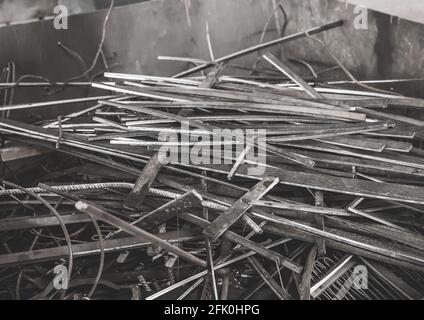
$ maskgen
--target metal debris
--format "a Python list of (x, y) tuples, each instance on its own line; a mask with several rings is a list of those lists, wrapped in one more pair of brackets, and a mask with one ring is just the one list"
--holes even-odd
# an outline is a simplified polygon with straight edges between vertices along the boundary
[[(302, 62), (314, 71), (312, 80), (300, 75), (287, 63), (267, 52), (249, 75), (232, 73), (229, 63), (236, 58), (341, 26), (340, 21), (248, 48), (213, 61), (196, 60), (197, 66), (172, 77), (164, 77), (106, 72), (104, 81), (89, 84), (106, 92), (102, 96), (4, 106), (0, 125), (3, 144), (0, 154), (5, 168), (0, 196), (0, 299), (102, 299), (113, 298), (139, 300), (168, 299), (422, 299), (424, 294), (424, 246), (423, 225), (424, 200), (423, 122), (388, 110), (422, 108), (423, 101), (364, 87), (356, 83), (328, 81), (308, 63)], [(55, 108), (60, 117), (29, 123), (14, 120), (5, 114), (19, 110), (41, 110), (46, 106)], [(68, 268), (67, 287), (55, 287), (56, 266)], [(86, 106), (80, 112), (66, 113), (67, 104), (84, 102)], [(16, 94), (28, 87), (54, 84), (16, 83)], [(198, 71), (209, 70), (206, 75), (194, 76)], [(249, 139), (245, 133), (249, 130), (254, 132)], [(10, 83), (1, 90), (12, 88)]]

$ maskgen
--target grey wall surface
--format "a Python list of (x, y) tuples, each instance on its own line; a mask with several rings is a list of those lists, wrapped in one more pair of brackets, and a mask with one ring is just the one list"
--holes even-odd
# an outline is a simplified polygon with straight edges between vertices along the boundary
[[(111, 58), (111, 62), (118, 62), (120, 70), (168, 75), (181, 69), (185, 65), (157, 61), (157, 55), (168, 55), (209, 59), (206, 38), (206, 20), (208, 23), (216, 58), (234, 51), (258, 43), (261, 31), (272, 9), (272, 1), (240, 0), (225, 1), (219, 0), (191, 0), (192, 5), (190, 10), (191, 27), (188, 23), (183, 2), (179, 1), (157, 0), (129, 6), (118, 7), (113, 10), (107, 28), (105, 47), (106, 55)], [(103, 23), (107, 9), (96, 12), (70, 16), (68, 30), (55, 30), (51, 20), (37, 22), (0, 28), (0, 38), (4, 47), (0, 54), (0, 64), (4, 65), (10, 61), (15, 61), (20, 72), (45, 76), (57, 81), (63, 80), (80, 73), (74, 60), (57, 45), (58, 40), (80, 54), (89, 65), (92, 61), (101, 37)], [(270, 32), (270, 37), (276, 37), (276, 32)]]
[[(292, 0), (285, 2), (285, 7), (289, 17), (288, 34), (304, 29), (311, 25), (319, 25), (329, 21), (341, 18), (345, 20), (345, 25), (338, 30), (324, 33), (318, 36), (327, 44), (330, 51), (342, 61), (357, 78), (362, 79), (419, 78), (423, 78), (424, 56), (424, 25), (404, 20), (393, 20), (390, 16), (370, 10), (368, 16), (368, 29), (358, 30), (354, 28), (354, 21), (357, 16), (352, 5), (347, 6), (335, 0)], [(303, 39), (284, 46), (284, 56), (302, 58), (308, 61), (323, 63), (327, 66), (335, 65), (334, 61), (322, 46), (308, 39)], [(423, 82), (417, 82), (412, 85), (408, 83), (397, 88), (406, 94), (424, 97)], [(346, 80), (346, 76), (341, 73), (339, 75)]]
[[(157, 56), (162, 55), (210, 59), (207, 47), (205, 24), (207, 20), (216, 58), (258, 43), (262, 29), (272, 11), (272, 0), (234, 0), (230, 1), (214, 0), (191, 0), (190, 18), (192, 26), (189, 26), (183, 1), (156, 0), (127, 6), (118, 7), (113, 10), (108, 24), (104, 49), (110, 64), (118, 63), (114, 70), (119, 71), (157, 75), (172, 75), (187, 67), (185, 63), (158, 61)], [(102, 34), (102, 26), (107, 10), (103, 10), (69, 17), (69, 30), (56, 30), (53, 26), (53, 21), (49, 20), (0, 28), (0, 39), (3, 47), (0, 53), (0, 66), (4, 66), (10, 61), (15, 61), (19, 75), (28, 74), (43, 76), (55, 81), (61, 81), (82, 73), (80, 63), (58, 46), (58, 40), (80, 54), (89, 66), (92, 62)], [(48, 96), (38, 90), (19, 90), (15, 96), (16, 103), (80, 96), (81, 92), (74, 89), (67, 89), (64, 93)], [(94, 73), (103, 71), (103, 67), (100, 62)], [(38, 116), (30, 111), (25, 112), (25, 116)], [(268, 35), (274, 38), (278, 35), (273, 30)], [(255, 57), (247, 57), (249, 63), (253, 64)]]
[[(146, 72), (154, 74), (169, 74), (185, 66), (156, 60), (156, 55), (177, 55), (208, 59), (209, 55), (207, 50), (205, 24), (208, 20), (215, 54), (218, 57), (238, 49), (257, 43), (261, 31), (272, 10), (272, 0), (234, 0), (230, 1), (214, 0), (192, 0), (191, 14), (192, 26), (188, 27), (183, 1), (158, 0), (116, 8), (112, 14), (107, 33), (106, 46), (108, 55), (120, 64), (119, 69), (127, 71)], [(392, 23), (389, 16), (370, 11), (368, 30), (355, 30), (353, 23), (354, 18), (353, 7), (335, 0), (291, 0), (283, 2), (289, 17), (288, 27), (286, 34), (292, 33), (342, 18), (347, 21), (344, 27), (324, 33), (320, 36), (329, 46), (332, 52), (340, 58), (358, 77), (365, 78), (400, 77), (417, 77), (421, 75), (421, 67), (424, 61), (423, 25), (402, 20), (398, 23)], [(81, 54), (89, 63), (98, 43), (105, 11), (101, 11), (70, 17), (69, 30), (54, 30), (52, 21), (42, 21), (29, 24), (0, 28), (0, 38), (3, 44), (7, 44), (0, 53), (0, 62), (3, 66), (9, 61), (14, 60), (22, 72), (41, 74), (61, 81), (70, 75), (78, 73), (75, 64), (57, 45), (57, 41), (61, 41)], [(322, 48), (310, 40), (303, 39), (284, 46), (285, 58), (295, 57), (330, 65), (334, 63)], [(266, 39), (276, 38), (275, 24), (271, 23), (272, 32), (267, 33)], [(17, 3), (24, 0), (13, 0)]]
[(68, 9), (69, 14), (77, 14), (89, 12), (96, 10), (94, 0), (57, 0), (58, 4), (66, 6)]
[[(110, 63), (116, 63), (115, 71), (171, 76), (189, 66), (184, 63), (157, 61), (157, 55), (165, 55), (209, 59), (205, 26), (208, 21), (215, 58), (258, 43), (261, 31), (272, 12), (273, 0), (191, 0), (190, 18), (192, 26), (188, 25), (183, 1), (156, 0), (137, 4), (115, 8), (111, 16), (107, 30), (105, 51)], [(329, 49), (360, 79), (376, 79), (422, 77), (424, 50), (423, 25), (403, 20), (398, 23), (391, 23), (390, 16), (370, 11), (368, 29), (356, 30), (352, 24), (355, 17), (352, 6), (348, 6), (336, 0), (291, 0), (283, 2), (289, 18), (286, 34), (290, 34), (339, 19), (346, 19), (343, 27), (319, 35), (328, 45)], [(19, 75), (26, 74), (42, 75), (56, 81), (62, 81), (82, 72), (80, 64), (56, 44), (60, 41), (80, 54), (89, 66), (92, 61), (100, 39), (106, 10), (69, 17), (69, 30), (54, 30), (52, 21), (41, 21), (33, 23), (0, 28), (0, 39), (3, 47), (0, 53), (0, 67), (13, 60), (16, 64)], [(321, 47), (309, 39), (302, 39), (283, 46), (282, 59), (301, 58), (314, 64), (318, 70), (336, 65), (328, 53)], [(78, 90), (68, 89), (61, 95), (46, 96), (38, 91), (27, 90), (16, 94), (16, 103), (82, 95)], [(408, 95), (424, 96), (422, 82), (405, 84), (398, 88)], [(252, 64), (257, 59), (255, 54), (235, 62), (239, 64)], [(270, 24), (271, 31), (267, 33), (266, 40), (277, 38), (274, 22)], [(331, 78), (347, 79), (345, 75), (339, 72)], [(103, 67), (99, 64), (95, 72), (101, 72)], [(308, 75), (307, 70), (301, 69), (302, 75)]]
[[(54, 9), (56, 5), (64, 5), (67, 7), (69, 15), (91, 12), (100, 9), (109, 8), (111, 0), (0, 0), (0, 24), (7, 23), (17, 23), (35, 19), (40, 19), (45, 17), (54, 16)], [(114, 3), (115, 7), (139, 3), (150, 0), (115, 0)]]
[(406, 1), (392, 0), (339, 0), (339, 1), (361, 6), (384, 13), (404, 19), (420, 23), (424, 23), (424, 1), (420, 0), (410, 0)]
[(43, 17), (52, 13), (54, 7), (57, 3), (57, 0), (0, 0), (0, 23), (14, 22), (19, 21), (28, 20), (36, 18)]

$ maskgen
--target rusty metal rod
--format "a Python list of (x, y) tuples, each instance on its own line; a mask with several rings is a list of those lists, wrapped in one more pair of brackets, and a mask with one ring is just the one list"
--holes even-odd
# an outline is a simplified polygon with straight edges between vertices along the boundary
[(261, 44), (248, 48), (242, 50), (228, 55), (211, 62), (193, 68), (182, 72), (174, 76), (174, 78), (181, 78), (206, 69), (216, 64), (228, 62), (235, 59), (252, 53), (258, 51), (288, 42), (302, 38), (306, 37), (308, 35), (312, 35), (335, 28), (343, 25), (343, 20), (339, 20), (322, 26), (317, 27), (288, 36), (277, 39)]
[(118, 218), (110, 214), (99, 208), (84, 202), (79, 201), (75, 204), (75, 208), (80, 211), (85, 213), (90, 214), (98, 219), (108, 223), (134, 236), (143, 240), (149, 240), (154, 244), (159, 246), (166, 250), (175, 254), (186, 260), (203, 268), (207, 268), (207, 263), (199, 258), (165, 241), (150, 233), (145, 231)]

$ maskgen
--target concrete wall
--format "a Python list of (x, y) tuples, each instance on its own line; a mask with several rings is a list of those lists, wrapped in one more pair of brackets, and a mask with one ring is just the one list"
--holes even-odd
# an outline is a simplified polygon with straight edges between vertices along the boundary
[[(209, 59), (206, 38), (205, 24), (208, 20), (215, 58), (258, 43), (261, 31), (273, 8), (273, 0), (191, 0), (191, 27), (188, 23), (183, 2), (178, 0), (156, 0), (143, 3), (115, 8), (108, 25), (105, 47), (109, 62), (118, 64), (114, 70), (155, 75), (172, 75), (188, 67), (183, 63), (157, 61), (157, 55), (168, 55)], [(390, 17), (380, 13), (370, 12), (368, 29), (356, 30), (353, 25), (354, 18), (353, 7), (335, 0), (291, 0), (283, 2), (290, 20), (285, 34), (290, 34), (339, 19), (346, 19), (343, 27), (319, 35), (328, 45), (330, 50), (360, 79), (376, 79), (421, 77), (424, 63), (424, 26), (404, 20), (391, 24)], [(19, 75), (26, 74), (42, 75), (58, 82), (81, 73), (81, 66), (58, 46), (56, 42), (60, 41), (79, 53), (89, 66), (92, 61), (99, 42), (106, 10), (69, 17), (69, 30), (54, 30), (52, 21), (41, 21), (29, 24), (0, 28), (0, 39), (2, 46), (0, 53), (0, 67), (11, 61), (15, 61)], [(301, 58), (312, 63), (318, 70), (336, 65), (326, 51), (311, 40), (301, 39), (283, 46), (282, 59)], [(82, 95), (74, 89), (67, 89), (62, 95), (44, 96), (44, 92), (19, 91), (16, 95), (16, 103)], [(423, 81), (412, 84), (408, 83), (396, 88), (407, 94), (424, 97)], [(253, 64), (257, 55), (252, 55), (235, 62), (241, 64)], [(275, 23), (271, 23), (271, 31), (267, 33), (266, 40), (277, 38)], [(331, 74), (330, 79), (347, 79), (343, 73)], [(307, 76), (308, 72), (302, 67), (301, 74)], [(100, 64), (96, 71), (103, 70)]]
[[(330, 51), (342, 61), (357, 78), (364, 79), (417, 78), (423, 78), (424, 62), (424, 25), (405, 20), (393, 20), (390, 16), (370, 10), (368, 16), (368, 28), (363, 30), (357, 30), (354, 26), (355, 15), (353, 6), (334, 0), (293, 0), (285, 2), (285, 7), (289, 17), (288, 34), (301, 30), (313, 25), (319, 25), (333, 20), (344, 19), (346, 24), (337, 30), (324, 33), (318, 36), (327, 44)], [(302, 58), (308, 61), (322, 64), (322, 68), (335, 65), (334, 61), (322, 47), (309, 39), (303, 39), (284, 46), (284, 57), (288, 58), (295, 57)], [(412, 84), (408, 83), (397, 86), (396, 88), (409, 95), (424, 97), (423, 81)], [(340, 72), (336, 75), (332, 74), (331, 77), (339, 77), (343, 79), (348, 79)]]
[[(165, 55), (209, 59), (206, 37), (205, 22), (209, 21), (209, 28), (216, 58), (258, 43), (262, 29), (273, 9), (272, 0), (233, 0), (229, 1), (217, 0), (191, 0), (191, 26), (189, 26), (183, 2), (178, 0), (156, 0), (128, 6), (117, 7), (113, 11), (108, 25), (105, 46), (105, 52), (111, 64), (119, 64), (114, 70), (119, 71), (157, 75), (172, 75), (187, 67), (186, 63), (176, 63), (156, 60), (158, 55)], [(80, 54), (89, 66), (92, 62), (101, 37), (103, 21), (107, 10), (103, 10), (69, 17), (69, 30), (55, 30), (52, 21), (43, 21), (0, 28), (0, 39), (2, 46), (0, 53), (0, 66), (4, 66), (10, 61), (15, 61), (19, 75), (27, 74), (40, 75), (56, 81), (61, 81), (82, 73), (80, 64), (56, 44), (59, 41)], [(46, 95), (46, 91), (34, 90), (18, 90), (15, 95), (15, 103), (34, 101), (53, 100), (80, 96), (87, 93), (70, 88), (56, 95)], [(13, 116), (38, 117), (38, 113), (31, 110), (20, 114), (14, 111)], [(239, 62), (253, 64), (257, 56), (251, 56)], [(275, 30), (268, 33), (269, 37), (276, 38)], [(95, 72), (104, 70), (100, 62)], [(54, 108), (46, 110), (54, 112)]]
[[(0, 0), (0, 24), (5, 23), (12, 23), (26, 21), (54, 15), (54, 7), (59, 4), (64, 5), (68, 8), (68, 12), (70, 15), (90, 12), (100, 9), (108, 8), (110, 5), (110, 0)], [(115, 7), (148, 1), (149, 0), (115, 0)]]
[(0, 0), (0, 23), (4, 23), (20, 21), (43, 17), (51, 14), (55, 5), (57, 4), (57, 0)]
[(96, 9), (95, 5), (94, 0), (58, 0), (58, 4), (66, 6), (68, 9), (69, 14), (77, 14), (89, 12), (93, 11)]
[[(206, 23), (208, 20), (210, 33), (216, 58), (246, 47), (258, 43), (261, 31), (272, 10), (272, 0), (234, 0), (230, 1), (214, 0), (191, 0), (191, 26), (189, 26), (183, 1), (156, 0), (128, 6), (117, 7), (113, 10), (108, 24), (105, 45), (107, 56), (112, 58), (111, 62), (118, 62), (120, 70), (168, 75), (181, 70), (185, 65), (157, 61), (157, 55), (171, 55), (209, 59), (206, 38)], [(68, 30), (55, 30), (53, 22), (49, 20), (0, 28), (0, 39), (4, 47), (0, 54), (0, 66), (14, 60), (21, 73), (39, 74), (60, 81), (79, 73), (76, 63), (56, 45), (60, 41), (80, 54), (88, 64), (92, 61), (100, 39), (106, 10), (96, 12), (70, 16)], [(273, 38), (277, 36), (274, 29), (267, 34)], [(254, 58), (250, 57), (251, 62)]]
[(409, 0), (405, 1), (393, 0), (339, 0), (339, 1), (352, 4), (361, 6), (390, 15), (402, 18), (408, 20), (420, 23), (424, 23), (424, 1), (420, 0)]
[[(157, 63), (156, 55), (178, 55), (209, 59), (205, 34), (205, 21), (209, 22), (211, 35), (216, 58), (235, 50), (257, 43), (260, 32), (269, 16), (275, 0), (233, 0), (229, 1), (217, 0), (191, 0), (192, 5), (190, 13), (193, 27), (188, 26), (183, 2), (178, 0), (159, 0), (134, 5), (115, 8), (109, 24), (106, 43), (110, 57), (116, 56), (115, 61), (120, 63), (120, 69), (127, 71), (133, 70), (157, 74), (169, 74), (185, 66), (165, 62)], [(365, 79), (395, 77), (419, 77), (424, 60), (423, 25), (402, 20), (398, 23), (392, 23), (389, 16), (370, 11), (368, 28), (364, 30), (356, 30), (353, 25), (354, 18), (353, 7), (335, 0), (292, 0), (283, 2), (289, 17), (289, 23), (286, 35), (339, 19), (345, 19), (346, 23), (344, 27), (324, 33), (320, 36), (329, 46), (330, 50), (346, 64), (358, 77)], [(69, 30), (54, 30), (52, 21), (42, 21), (28, 25), (9, 27), (0, 31), (0, 40), (7, 45), (0, 54), (1, 66), (14, 59), (22, 72), (49, 75), (58, 80), (63, 80), (70, 73), (75, 74), (78, 70), (68, 71), (68, 67), (75, 69), (75, 64), (57, 47), (56, 42), (60, 40), (81, 54), (88, 64), (97, 44), (105, 11), (71, 17)], [(304, 39), (285, 45), (283, 52), (285, 58), (300, 58), (326, 66), (334, 65), (333, 61), (321, 47), (310, 40)], [(271, 24), (272, 31), (267, 33), (266, 39), (276, 38), (275, 24)], [(53, 58), (59, 62), (60, 68), (49, 68)], [(34, 0), (13, 0), (17, 8), (28, 1)], [(59, 0), (77, 6), (78, 0)], [(44, 0), (46, 5), (53, 0)], [(83, 0), (86, 5), (91, 1)]]

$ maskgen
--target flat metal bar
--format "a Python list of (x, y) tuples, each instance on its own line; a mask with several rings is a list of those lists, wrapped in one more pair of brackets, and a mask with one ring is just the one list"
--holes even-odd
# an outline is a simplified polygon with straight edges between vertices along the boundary
[(4, 106), (0, 107), (0, 111), (18, 110), (36, 108), (41, 107), (45, 107), (59, 105), (71, 104), (78, 103), (94, 101), (98, 101), (98, 100), (115, 98), (118, 96), (114, 95), (109, 95), (105, 96), (101, 96), (85, 98), (79, 98), (73, 99), (61, 100), (46, 102), (33, 103), (23, 104), (18, 105)]
[(272, 208), (286, 210), (315, 213), (317, 214), (335, 216), (353, 216), (347, 210), (334, 208), (322, 207), (313, 206), (305, 204), (283, 201), (276, 202), (270, 201), (257, 200), (253, 202), (253, 206)]
[(311, 286), (312, 272), (318, 249), (316, 245), (314, 245), (310, 250), (307, 256), (303, 274), (302, 275), (301, 283), (299, 287), (300, 287), (300, 293), (299, 291), (300, 300), (310, 300), (311, 296)]
[(348, 210), (349, 211), (359, 216), (364, 217), (366, 218), (382, 224), (386, 226), (391, 227), (395, 229), (404, 230), (405, 232), (405, 229), (391, 222), (374, 215), (373, 213), (368, 213), (361, 210), (356, 209), (352, 207), (349, 207)]
[[(202, 206), (202, 198), (197, 192), (193, 190), (159, 207), (154, 210), (143, 215), (135, 221), (131, 223), (132, 225), (139, 226), (145, 230), (149, 230), (157, 226), (195, 206)], [(112, 233), (110, 237), (114, 236), (120, 233), (123, 230), (119, 230)]]
[(410, 140), (415, 138), (416, 134), (416, 132), (412, 130), (400, 129), (387, 129), (389, 130), (384, 130), (376, 132), (370, 132), (365, 134), (365, 135), (378, 137), (391, 138), (410, 139)]
[(9, 82), (7, 83), (0, 83), (0, 87), (38, 87), (59, 86), (91, 86), (92, 82), (56, 82), (52, 83), (50, 82), (18, 82), (20, 83), (14, 82)]
[[(393, 258), (383, 255), (364, 249), (333, 240), (326, 239), (326, 246), (335, 250), (365, 257), (392, 265), (422, 272), (424, 271), (424, 267), (416, 264)], [(264, 227), (265, 231), (275, 235), (284, 236), (299, 240), (303, 242), (315, 243), (316, 236), (296, 228), (280, 225), (268, 224)], [(374, 238), (360, 236), (357, 234), (350, 232), (343, 231), (338, 229), (327, 227), (327, 230), (344, 237), (348, 237), (361, 242), (369, 242), (379, 247), (384, 246), (388, 247), (386, 242), (384, 245), (381, 241), (375, 241)], [(389, 250), (398, 251), (398, 246), (394, 247), (390, 244), (388, 244)]]
[[(189, 121), (187, 118), (161, 111), (146, 108), (142, 108), (130, 106), (108, 101), (102, 101), (106, 104), (120, 108), (148, 114), (169, 119), (174, 119), (180, 122), (185, 122), (193, 126), (198, 128), (207, 130), (213, 133), (215, 129), (221, 129), (218, 127), (213, 126), (197, 121)], [(310, 167), (314, 167), (314, 162), (306, 157), (299, 156), (295, 153), (291, 152), (286, 152), (285, 150), (266, 144), (266, 150), (291, 161)], [(245, 141), (244, 137), (240, 137), (236, 135), (228, 135), (222, 134), (225, 136), (232, 139), (234, 138), (248, 143), (248, 141)]]
[[(400, 141), (390, 140), (386, 138), (387, 139), (385, 139), (384, 139), (365, 138), (367, 141), (372, 142), (376, 142), (383, 143), (386, 145), (385, 150), (399, 152), (408, 153), (412, 150), (413, 146), (414, 145), (410, 142)], [(362, 137), (358, 137), (358, 139), (364, 139), (364, 137), (360, 136)]]
[(234, 175), (237, 171), (240, 165), (244, 160), (246, 156), (249, 152), (251, 148), (251, 146), (247, 145), (238, 157), (234, 165), (227, 176), (227, 180), (231, 180)]
[[(305, 243), (300, 246), (290, 255), (290, 259), (293, 260), (295, 259), (307, 249), (308, 245), (308, 244)], [(252, 291), (245, 296), (244, 296), (242, 300), (248, 300), (266, 284), (263, 280), (252, 290)], [(271, 275), (273, 278), (282, 271), (283, 267), (279, 267), (275, 269), (275, 270)]]
[(124, 206), (128, 208), (132, 208), (140, 210), (142, 206), (145, 197), (147, 193), (157, 176), (162, 165), (159, 152), (155, 152), (154, 154), (148, 162), (144, 167), (142, 172), (139, 177), (135, 183), (134, 187), (128, 196), (125, 202)]
[[(321, 174), (301, 172), (295, 172), (286, 169), (273, 167), (267, 167), (264, 175), (280, 177), (280, 184), (300, 187), (304, 187), (317, 190), (360, 196), (371, 198), (411, 203), (420, 204), (424, 204), (424, 188), (415, 186), (392, 183), (380, 183), (355, 179), (341, 178), (333, 175), (329, 180), (327, 176)], [(223, 166), (214, 166), (198, 165), (198, 169), (217, 173), (228, 174), (230, 168)], [(247, 166), (241, 164), (236, 176), (258, 180), (260, 178), (249, 175)]]
[[(154, 300), (157, 298), (162, 296), (167, 293), (193, 281), (203, 277), (209, 272), (205, 270), (181, 281), (162, 290), (150, 296), (146, 297), (146, 300)], [(232, 264), (245, 259), (256, 254), (255, 252), (251, 251), (234, 258), (230, 260), (220, 263), (214, 266), (215, 271), (226, 267)], [(267, 250), (274, 247), (285, 243), (290, 241), (290, 239), (282, 239), (271, 244), (266, 246)]]
[(237, 201), (227, 210), (223, 213), (214, 221), (208, 227), (204, 229), (203, 234), (204, 234), (213, 239), (217, 239), (227, 230), (248, 210), (253, 206), (252, 202), (260, 199), (274, 187), (279, 181), (279, 179), (274, 177), (266, 177), (256, 185), (248, 192), (241, 198)]
[[(34, 217), (28, 217), (10, 218), (0, 219), (0, 232), (38, 228), (52, 226), (58, 226), (59, 222), (55, 216), (38, 216)], [(91, 221), (87, 215), (81, 214), (75, 214), (69, 215), (62, 215), (61, 217), (65, 225), (73, 224), (86, 223)]]
[(419, 250), (423, 250), (424, 246), (424, 237), (421, 235), (408, 230), (405, 230), (397, 228), (388, 227), (379, 223), (371, 223), (367, 222), (351, 221), (334, 217), (329, 217), (328, 221), (331, 225), (341, 229), (344, 228), (348, 228), (353, 231), (360, 232), (365, 232), (365, 233), (381, 237), (402, 243)]
[(306, 132), (309, 134), (313, 134), (330, 133), (334, 130), (336, 132), (340, 132), (337, 130), (361, 130), (369, 128), (370, 124), (364, 123), (356, 123), (352, 124), (344, 123), (337, 123), (329, 124), (330, 123), (323, 124), (299, 124), (300, 120), (294, 119), (292, 122), (289, 117), (288, 121), (295, 124), (285, 125), (282, 129), (280, 124), (276, 125), (272, 124), (267, 126), (267, 136), (282, 135), (286, 135), (303, 134)]
[[(222, 236), (233, 242), (250, 250), (253, 251), (259, 255), (272, 261), (298, 274), (303, 270), (302, 266), (275, 252), (249, 240), (231, 231), (225, 231)], [(202, 228), (206, 228), (207, 226), (211, 225), (211, 223), (194, 215), (185, 213), (181, 215), (181, 218)]]
[[(232, 102), (222, 101), (218, 102), (212, 101), (189, 101), (182, 103), (178, 102), (168, 103), (170, 102), (144, 101), (120, 102), (122, 110), (126, 106), (139, 107), (138, 112), (142, 112), (141, 108), (159, 108), (163, 109), (170, 108), (202, 108), (222, 110), (227, 110), (231, 108), (239, 109), (243, 111), (267, 113), (274, 113), (301, 116), (315, 117), (316, 119), (310, 119), (304, 118), (303, 121), (317, 121), (317, 119), (326, 123), (331, 119), (346, 121), (364, 122), (367, 118), (364, 113), (350, 112), (354, 110), (345, 110), (326, 104), (322, 104), (307, 100), (288, 98), (284, 97), (277, 101), (273, 104), (265, 103), (256, 103), (240, 101), (241, 102)], [(164, 117), (168, 119), (179, 121), (173, 118)], [(223, 93), (219, 92), (221, 98)], [(108, 100), (110, 103), (115, 101)], [(108, 103), (103, 100), (102, 103)], [(133, 108), (131, 111), (135, 111)]]
[(298, 153), (303, 154), (311, 158), (316, 162), (316, 167), (328, 167), (332, 168), (337, 167), (344, 167), (349, 168), (355, 167), (362, 171), (369, 172), (373, 172), (380, 175), (384, 175), (388, 172), (397, 173), (404, 175), (420, 176), (420, 177), (424, 176), (424, 170), (416, 168), (409, 167), (402, 165), (396, 165), (392, 163), (381, 162), (376, 160), (372, 160), (357, 158), (350, 156), (343, 156), (339, 155), (336, 157), (330, 154), (320, 153), (312, 151), (298, 151)]
[(290, 68), (278, 59), (272, 54), (272, 53), (268, 52), (263, 55), (263, 58), (267, 61), (277, 69), (305, 90), (309, 96), (310, 96), (314, 99), (325, 99), (325, 97), (316, 91), (305, 81)]
[(397, 122), (419, 127), (424, 127), (424, 121), (419, 120), (417, 119), (399, 115), (386, 113), (368, 109), (364, 108), (358, 108), (358, 111), (377, 118), (382, 119), (386, 119)]
[(314, 299), (318, 297), (327, 289), (333, 284), (344, 274), (351, 268), (356, 264), (352, 261), (353, 257), (352, 255), (347, 255), (337, 262), (337, 264), (319, 281), (310, 289), (310, 294)]
[(164, 82), (168, 82), (173, 83), (178, 85), (182, 85), (199, 86), (201, 82), (196, 80), (186, 79), (179, 79), (168, 77), (163, 77), (147, 75), (134, 74), (120, 73), (109, 72), (105, 72), (104, 75), (105, 78), (109, 78), (116, 79), (134, 81), (145, 81), (145, 80), (158, 82), (159, 83)]
[[(61, 246), (58, 247), (21, 252), (3, 255), (0, 256), (0, 266), (5, 267), (10, 267), (19, 265), (23, 265), (60, 259), (68, 256), (68, 246)], [(154, 243), (148, 241), (142, 240), (132, 237), (126, 237), (118, 239), (104, 240), (104, 247), (105, 253), (117, 252), (121, 251), (149, 247)], [(179, 230), (166, 233), (157, 234), (157, 237), (164, 241), (171, 243), (178, 243), (199, 238), (201, 235), (191, 230)], [(74, 257), (81, 257), (100, 254), (99, 246), (97, 241), (96, 241), (72, 245)]]
[[(317, 252), (319, 256), (325, 255), (326, 253), (325, 240), (322, 238), (318, 237), (316, 242), (317, 244)], [(324, 193), (321, 191), (315, 191), (315, 196), (314, 194), (315, 200), (315, 206), (323, 208), (324, 206)], [(313, 216), (317, 227), (324, 231), (325, 229), (325, 224), (324, 215), (318, 214)]]
[(386, 281), (397, 290), (402, 293), (403, 296), (410, 300), (423, 300), (424, 296), (422, 292), (417, 291), (417, 289), (408, 284), (408, 283), (394, 273), (389, 269), (382, 265), (376, 262), (371, 262), (366, 259), (359, 257), (361, 261), (365, 263), (365, 265), (378, 275), (378, 276), (382, 278)]
[[(354, 152), (344, 148), (328, 145), (318, 142), (310, 141), (306, 141), (301, 143), (295, 142), (285, 142), (281, 144), (285, 146), (290, 146), (304, 149), (320, 151), (331, 153), (338, 154), (371, 160), (374, 160), (393, 164), (403, 166), (411, 167), (420, 169), (424, 169), (424, 164), (419, 161), (414, 162), (406, 161), (402, 159), (398, 159), (382, 154), (374, 155), (373, 153), (361, 152), (363, 153)], [(420, 159), (415, 158), (416, 161)]]
[[(162, 162), (160, 158), (160, 152), (156, 152), (153, 156), (149, 161), (144, 168), (133, 189), (126, 199), (125, 205), (133, 208), (140, 209), (146, 193), (156, 178), (162, 166)], [(200, 87), (204, 88), (208, 88), (213, 86), (215, 82), (217, 77), (223, 69), (223, 66), (218, 66), (208, 74), (207, 80), (201, 82)], [(194, 111), (193, 109), (183, 109), (177, 114), (183, 117), (187, 117), (192, 115)]]
[(140, 87), (128, 89), (128, 87), (113, 85), (108, 85), (101, 83), (93, 83), (91, 87), (107, 90), (125, 94), (139, 96), (154, 99), (168, 101), (187, 102), (188, 100), (175, 97), (175, 95), (171, 95), (163, 93), (159, 94), (152, 91), (146, 90), (143, 88), (138, 88)]
[(191, 254), (169, 243), (150, 233), (128, 223), (108, 213), (103, 210), (92, 205), (80, 201), (75, 204), (76, 209), (80, 211), (91, 215), (118, 228), (123, 230), (128, 233), (140, 239), (145, 240), (151, 241), (152, 243), (161, 247), (164, 249), (177, 255), (183, 259), (188, 261), (203, 268), (207, 268), (207, 263)]
[[(387, 148), (387, 144), (382, 141), (376, 140), (371, 140), (366, 138), (360, 137), (356, 137), (348, 136), (346, 137), (342, 136), (340, 137), (320, 138), (315, 140), (325, 143), (332, 144), (338, 146), (346, 147), (356, 149), (369, 151), (376, 152), (383, 152)], [(411, 147), (412, 149), (412, 144)]]
[(273, 137), (267, 138), (267, 142), (272, 143), (279, 143), (295, 141), (300, 141), (304, 140), (325, 138), (332, 137), (363, 133), (370, 132), (378, 131), (387, 129), (389, 125), (386, 123), (381, 124), (369, 125), (360, 128), (348, 128), (342, 129), (328, 130), (325, 132), (315, 132), (307, 133), (296, 135), (291, 135), (280, 137)]
[(409, 253), (401, 252), (397, 251), (383, 247), (376, 246), (371, 244), (348, 238), (328, 231), (323, 231), (316, 228), (296, 221), (292, 221), (284, 218), (269, 214), (265, 213), (254, 213), (253, 216), (264, 219), (267, 221), (276, 223), (295, 228), (311, 234), (316, 236), (320, 236), (325, 238), (339, 242), (362, 249), (370, 251), (382, 255), (424, 267), (424, 257), (412, 255), (408, 252)]
[(0, 151), (0, 157), (2, 162), (8, 162), (17, 160), (24, 159), (36, 156), (44, 155), (51, 152), (50, 150), (44, 148), (25, 145), (21, 145), (17, 146), (16, 145), (12, 146), (6, 146), (5, 148), (1, 148)]
[(259, 262), (255, 257), (248, 257), (248, 259), (251, 264), (258, 273), (263, 280), (277, 296), (280, 300), (287, 300), (291, 299), (291, 297), (289, 293), (280, 285), (275, 281), (267, 271)]
[(215, 99), (231, 100), (251, 103), (275, 105), (283, 105), (292, 107), (305, 107), (314, 108), (320, 110), (331, 110), (335, 112), (342, 111), (346, 112), (351, 111), (355, 111), (356, 107), (335, 105), (327, 103), (319, 102), (315, 100), (300, 99), (300, 98), (277, 94), (267, 94), (263, 92), (247, 91), (243, 88), (241, 90), (238, 88), (230, 90), (196, 88), (164, 87), (151, 87), (144, 89), (151, 92), (154, 92), (181, 95), (192, 97), (196, 96), (201, 97), (203, 101), (211, 99), (217, 100)]
[(209, 72), (204, 80), (200, 83), (199, 88), (210, 88), (214, 87), (215, 83), (217, 82), (219, 77), (223, 70), (224, 70), (225, 66), (224, 64), (218, 64)]

